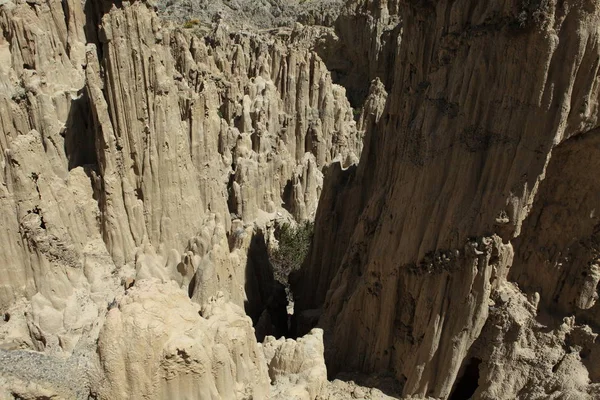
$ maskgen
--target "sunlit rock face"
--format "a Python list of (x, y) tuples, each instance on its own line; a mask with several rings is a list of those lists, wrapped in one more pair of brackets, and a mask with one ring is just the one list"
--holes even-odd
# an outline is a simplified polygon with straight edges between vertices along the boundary
[[(371, 0), (291, 2), (191, 1), (158, 4), (168, 21), (148, 2), (0, 0), (0, 398), (57, 398), (324, 399), (408, 397), (500, 399), (504, 398), (600, 398), (598, 286), (600, 279), (597, 217), (600, 207), (595, 174), (598, 158), (598, 5), (591, 1), (445, 1)], [(284, 287), (275, 281), (269, 257), (279, 225), (315, 220), (314, 240), (302, 270), (291, 276), (296, 315), (288, 322)], [(291, 332), (303, 335), (294, 340), (280, 336)], [(189, 6), (199, 14), (176, 14)]]
[[(310, 47), (320, 29), (283, 28), (275, 32), (237, 32), (216, 20), (208, 33), (164, 22), (147, 2), (50, 2), (3, 1), (0, 5), (0, 158), (0, 221), (1, 225), (0, 343), (6, 363), (1, 375), (9, 396), (86, 397), (89, 393), (102, 398), (181, 396), (201, 398), (263, 398), (271, 394), (267, 365), (244, 310), (255, 320), (274, 309), (278, 294), (265, 248), (272, 243), (275, 222), (313, 220), (322, 187), (322, 169), (336, 159), (351, 164), (359, 157), (363, 141), (343, 87), (334, 84), (324, 63)], [(168, 364), (169, 341), (199, 340), (193, 335), (179, 337), (169, 329), (185, 323), (216, 344), (198, 350), (199, 364), (189, 370), (178, 362)], [(190, 321), (192, 308), (210, 305), (219, 293), (222, 329), (231, 331), (232, 342), (241, 334), (246, 342), (235, 345), (204, 321), (212, 318), (204, 315)], [(210, 368), (225, 363), (227, 373), (202, 374), (208, 393), (186, 377), (170, 378)], [(151, 354), (153, 358), (142, 372), (117, 360)], [(22, 371), (36, 370), (36, 365), (57, 365), (57, 380), (50, 378), (42, 367), (32, 376)], [(166, 313), (171, 317), (162, 333), (152, 331)], [(126, 330), (135, 346), (114, 337)], [(157, 308), (151, 316), (136, 312), (142, 307)], [(44, 352), (40, 357), (23, 355), (22, 349)], [(156, 371), (164, 371), (164, 382), (155, 385)], [(237, 351), (247, 351), (248, 357), (239, 359)], [(275, 328), (263, 326), (263, 336)]]
[[(247, 291), (258, 292), (258, 288), (246, 285), (247, 254), (254, 223), (264, 229), (276, 218), (313, 219), (322, 186), (322, 168), (335, 160), (356, 160), (363, 144), (343, 88), (334, 84), (320, 57), (306, 46), (294, 44), (290, 28), (278, 36), (228, 32), (224, 25), (216, 24), (212, 33), (205, 37), (171, 25), (164, 27), (152, 7), (141, 1), (119, 5), (106, 2), (63, 5), (53, 1), (44, 3), (3, 3), (1, 11), (3, 28), (1, 84), (2, 160), (2, 257), (5, 276), (0, 289), (0, 303), (5, 310), (19, 298), (35, 299), (31, 316), (38, 329), (51, 336), (68, 335), (73, 328), (60, 321), (46, 324), (36, 316), (38, 311), (49, 307), (63, 315), (69, 302), (82, 295), (101, 309), (112, 299), (122, 280), (153, 278), (177, 281), (186, 291), (191, 284), (202, 288), (195, 297), (200, 304), (221, 289), (239, 306), (249, 301)], [(77, 338), (62, 341), (55, 338), (35, 348), (51, 344), (71, 352)], [(229, 240), (239, 228), (248, 234), (248, 240)], [(102, 310), (87, 310), (101, 319)]]

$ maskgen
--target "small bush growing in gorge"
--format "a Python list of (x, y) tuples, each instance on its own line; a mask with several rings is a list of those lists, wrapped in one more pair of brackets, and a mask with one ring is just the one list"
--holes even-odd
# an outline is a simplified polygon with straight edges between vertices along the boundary
[(200, 21), (196, 19), (193, 19), (186, 21), (183, 26), (185, 29), (189, 29), (194, 27), (195, 26), (200, 24)]
[(12, 100), (17, 102), (23, 100), (27, 98), (27, 93), (24, 87), (22, 86), (18, 86), (15, 90), (11, 97)]
[(548, 15), (549, 11), (550, 4), (549, 0), (523, 0), (521, 4), (520, 11), (517, 17), (516, 23), (520, 28), (524, 28), (536, 24), (540, 24), (544, 22)]
[(270, 252), (270, 257), (274, 272), (275, 279), (287, 287), (289, 274), (294, 271), (299, 269), (308, 253), (309, 248), (312, 240), (314, 228), (314, 223), (310, 222), (305, 222), (294, 227), (288, 224), (282, 225), (276, 235), (279, 242), (279, 247)]

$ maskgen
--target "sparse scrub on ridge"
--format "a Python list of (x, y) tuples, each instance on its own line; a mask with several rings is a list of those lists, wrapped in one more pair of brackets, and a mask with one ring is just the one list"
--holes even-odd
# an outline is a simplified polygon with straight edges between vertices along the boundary
[(185, 22), (183, 26), (186, 29), (190, 29), (200, 24), (200, 21), (197, 19), (190, 19)]

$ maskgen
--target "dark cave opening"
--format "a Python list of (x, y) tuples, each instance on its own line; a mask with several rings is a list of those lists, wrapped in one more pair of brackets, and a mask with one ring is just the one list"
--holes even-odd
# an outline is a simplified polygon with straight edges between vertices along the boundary
[(196, 285), (197, 271), (192, 277), (188, 286), (188, 295), (191, 299), (193, 296)]
[(291, 213), (292, 213), (293, 201), (293, 188), (294, 184), (292, 179), (291, 179), (286, 182), (282, 196), (283, 204), (283, 208), (287, 211)]
[(472, 398), (478, 388), (479, 372), (479, 365), (481, 364), (481, 360), (477, 358), (471, 358), (463, 367), (461, 372), (457, 378), (454, 388), (448, 400), (467, 400)]
[(64, 138), (64, 150), (68, 160), (68, 166), (69, 170), (82, 166), (98, 166), (96, 146), (96, 135), (93, 124), (92, 108), (86, 90), (80, 89), (77, 94), (76, 98), (71, 97), (71, 102), (67, 120), (61, 134)]
[(244, 306), (247, 315), (252, 319), (257, 340), (261, 343), (268, 334), (277, 338), (289, 336), (288, 329), (287, 300), (284, 286), (276, 281), (272, 265), (270, 261), (264, 233), (261, 229), (256, 229), (253, 233), (247, 255), (245, 290), (247, 297)]

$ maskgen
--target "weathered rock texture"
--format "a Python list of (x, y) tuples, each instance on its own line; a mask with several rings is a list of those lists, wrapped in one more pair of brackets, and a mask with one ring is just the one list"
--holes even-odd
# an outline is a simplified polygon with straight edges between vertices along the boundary
[(260, 210), (270, 213), (279, 211), (287, 184), (290, 199), (301, 199), (286, 205), (298, 219), (307, 218), (314, 210), (320, 186), (319, 169), (338, 156), (344, 157), (360, 148), (360, 141), (343, 89), (332, 84), (325, 66), (314, 53), (275, 40), (240, 34), (231, 38), (219, 25), (208, 41), (180, 30), (162, 30), (145, 4), (137, 3), (109, 13), (102, 17), (100, 35), (102, 46), (97, 50), (104, 56), (105, 72), (102, 82), (94, 48), (88, 48), (87, 86), (94, 115), (97, 147), (105, 152), (99, 157), (103, 188), (101, 204), (106, 206), (105, 239), (115, 259), (125, 263), (133, 258), (132, 252), (146, 237), (153, 243), (163, 243), (169, 248), (181, 248), (202, 223), (204, 208), (224, 217), (228, 214), (227, 197), (232, 212), (246, 221), (255, 220)]
[(323, 44), (319, 49), (332, 73), (334, 80), (340, 83), (348, 90), (350, 101), (355, 105), (362, 105), (368, 93), (369, 83), (376, 78), (382, 81), (386, 88), (391, 88), (394, 76), (394, 62), (402, 36), (402, 27), (399, 3), (392, 1), (348, 1), (341, 9), (340, 14), (334, 25), (335, 31), (324, 37)]
[(3, 29), (2, 112), (3, 213), (2, 252), (4, 278), (0, 295), (2, 310), (24, 295), (63, 312), (67, 300), (79, 288), (103, 291), (102, 280), (117, 284), (110, 273), (117, 268), (127, 279), (155, 277), (178, 282), (184, 288), (193, 283), (192, 291), (199, 303), (223, 289), (238, 306), (249, 300), (243, 288), (252, 272), (244, 271), (250, 240), (231, 241), (232, 219), (244, 221), (233, 225), (253, 235), (243, 224), (259, 224), (289, 212), (299, 220), (313, 217), (322, 184), (321, 168), (335, 159), (355, 159), (361, 148), (361, 138), (342, 87), (332, 84), (328, 71), (315, 53), (293, 44), (289, 30), (279, 37), (229, 33), (219, 24), (209, 38), (196, 37), (190, 31), (163, 29), (153, 9), (141, 2), (119, 6), (101, 2), (82, 4), (4, 2), (1, 11)]
[(575, 315), (585, 321), (600, 327), (600, 309), (597, 303), (599, 292), (600, 270), (598, 264), (599, 246), (597, 209), (600, 205), (600, 197), (596, 195), (599, 183), (590, 172), (596, 170), (597, 156), (600, 151), (600, 131), (593, 129), (562, 142), (554, 148), (546, 173), (546, 179), (541, 182), (536, 199), (532, 205), (531, 212), (523, 224), (522, 235), (516, 242), (519, 248), (511, 274), (523, 289), (539, 292), (542, 305), (560, 316)]
[(452, 395), (458, 397), (470, 394), (475, 398), (491, 399), (534, 398), (555, 398), (596, 399), (600, 394), (597, 370), (598, 347), (595, 343), (597, 335), (590, 326), (576, 323), (576, 317), (552, 318), (543, 311), (536, 310), (538, 296), (524, 296), (513, 283), (504, 283), (492, 297), (493, 301), (488, 320), (480, 336), (474, 344), (464, 364), (462, 373)]
[(316, 329), (296, 341), (282, 338), (278, 340), (271, 336), (267, 337), (263, 344), (264, 352), (268, 365), (268, 370), (271, 381), (276, 387), (274, 397), (282, 399), (298, 398), (305, 399), (313, 399), (323, 392), (327, 382), (327, 372), (323, 356), (323, 333), (320, 329)]
[(265, 398), (271, 389), (262, 352), (254, 337), (251, 321), (239, 307), (223, 301), (223, 297), (210, 299), (204, 307), (192, 302), (175, 284), (155, 286), (151, 281), (144, 281), (121, 298), (117, 298), (118, 306), (110, 310), (99, 338), (98, 346), (100, 361), (106, 379), (100, 390), (100, 398), (183, 398), (220, 399)]
[[(203, 20), (164, 24), (148, 2), (0, 0), (0, 358), (0, 396), (8, 398), (262, 398), (333, 399), (399, 396), (494, 399), (593, 398), (600, 397), (598, 214), (598, 102), (600, 7), (595, 1), (349, 0), (332, 29), (312, 26), (273, 28), (273, 24), (331, 25), (339, 2), (189, 2)], [(316, 231), (309, 258), (293, 283), (296, 306), (295, 329), (306, 335), (295, 340), (275, 337), (289, 330), (282, 290), (274, 281), (267, 250), (279, 221), (311, 220), (316, 216)], [(347, 382), (326, 382), (327, 374), (379, 387), (381, 391)], [(356, 110), (352, 109), (343, 86), (347, 87)], [(234, 32), (228, 24), (249, 28)]]
[[(230, 33), (225, 23), (217, 21), (207, 36), (197, 36), (197, 30), (163, 25), (152, 6), (144, 2), (19, 1), (0, 2), (0, 243), (0, 316), (0, 345), (7, 368), (2, 367), (2, 395), (78, 398), (93, 394), (101, 398), (227, 398), (268, 397), (271, 391), (267, 365), (242, 306), (255, 322), (267, 312), (271, 325), (262, 326), (261, 336), (287, 331), (285, 304), (281, 308), (266, 249), (273, 234), (273, 220), (313, 219), (322, 186), (322, 169), (336, 159), (348, 163), (358, 158), (363, 140), (343, 88), (334, 84), (325, 65), (307, 43), (315, 39), (312, 31), (304, 33), (301, 26), (264, 33)], [(51, 378), (51, 364), (62, 365), (57, 379)], [(82, 384), (71, 385), (67, 377), (72, 371)], [(47, 357), (30, 356), (29, 350), (46, 352)], [(213, 305), (216, 293), (223, 293), (218, 305)]]
[(213, 20), (220, 19), (231, 25), (241, 28), (271, 28), (281, 26), (292, 26), (296, 21), (305, 24), (330, 26), (334, 23), (343, 4), (344, 0), (308, 0), (304, 1), (300, 0), (157, 0), (157, 5), (162, 15), (182, 23), (194, 21), (204, 25)]
[[(358, 168), (331, 167), (318, 210), (312, 251), (295, 285), (298, 329), (307, 329), (320, 313), (319, 324), (325, 331), (326, 359), (330, 373), (340, 371), (391, 374), (403, 385), (403, 394), (448, 398), (464, 379), (473, 385), (464, 389), (477, 398), (538, 398), (567, 396), (594, 397), (598, 380), (591, 358), (597, 354), (594, 331), (599, 330), (596, 308), (598, 275), (595, 220), (598, 198), (592, 171), (598, 156), (595, 136), (598, 119), (599, 6), (593, 2), (365, 1), (351, 1), (345, 8), (368, 20), (372, 33), (355, 52), (372, 52), (389, 45), (396, 53), (370, 57), (365, 73), (379, 75), (388, 92), (383, 112), (366, 132), (364, 148)], [(567, 328), (560, 328), (561, 318), (542, 328), (534, 321), (545, 313), (554, 316), (576, 316)], [(524, 316), (510, 310), (512, 302), (529, 303), (526, 294), (536, 306)], [(576, 347), (567, 340), (571, 331), (589, 331)], [(509, 276), (523, 288), (505, 294), (510, 265), (515, 271)], [(383, 34), (380, 27), (388, 26), (394, 14), (402, 24)], [(549, 352), (562, 363), (536, 360)], [(477, 338), (482, 343), (476, 356), (469, 352)], [(394, 64), (380, 73), (379, 61)], [(535, 365), (512, 370), (526, 360)], [(499, 295), (505, 303), (490, 308)]]
[[(0, 175), (1, 261), (0, 306), (8, 326), (1, 329), (4, 347), (21, 347), (72, 350), (83, 333), (95, 330), (104, 313), (112, 291), (118, 284), (112, 274), (115, 266), (105, 244), (97, 221), (101, 216), (96, 200), (88, 162), (94, 162), (95, 156), (85, 145), (72, 149), (75, 144), (89, 139), (82, 89), (84, 84), (84, 17), (80, 2), (67, 3), (64, 8), (57, 2), (34, 4), (4, 2), (0, 9), (2, 60), (0, 102), (0, 162), (4, 172)], [(18, 301), (22, 297), (31, 301), (27, 306)]]

